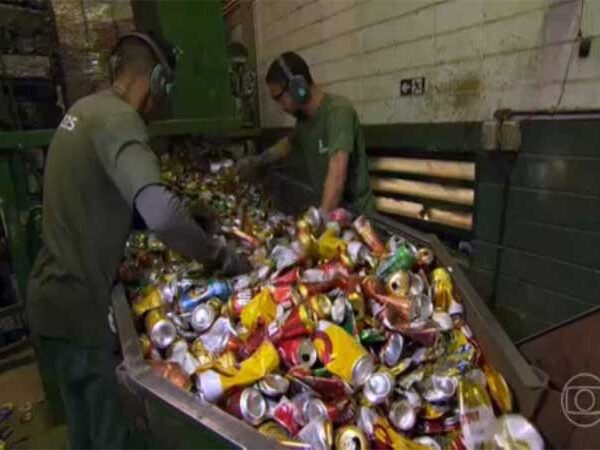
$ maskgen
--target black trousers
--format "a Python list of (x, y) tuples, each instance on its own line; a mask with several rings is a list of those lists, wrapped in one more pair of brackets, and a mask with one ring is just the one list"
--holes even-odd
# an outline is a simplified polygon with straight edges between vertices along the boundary
[[(64, 339), (45, 337), (36, 337), (36, 351), (49, 403), (56, 402), (56, 397), (53, 393), (59, 393), (65, 409), (70, 445), (70, 449), (117, 449), (141, 447), (138, 437), (131, 431), (118, 396), (115, 370), (120, 360), (119, 355), (109, 350), (86, 347)], [(50, 405), (51, 409), (58, 410), (55, 405)]]

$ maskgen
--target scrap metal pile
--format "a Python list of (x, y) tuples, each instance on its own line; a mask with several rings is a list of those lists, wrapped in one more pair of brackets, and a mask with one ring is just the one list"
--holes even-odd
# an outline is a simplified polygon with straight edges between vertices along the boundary
[(340, 208), (325, 219), (315, 207), (296, 219), (271, 210), (257, 186), (240, 184), (233, 173), (231, 161), (216, 161), (202, 168), (173, 157), (163, 158), (163, 177), (173, 188), (218, 213), (220, 223), (214, 235), (236, 244), (251, 260), (253, 272), (233, 278), (210, 277), (199, 264), (172, 253), (150, 233), (136, 232), (129, 239), (120, 279), (126, 284), (144, 355), (156, 373), (197, 396), (200, 402), (211, 402), (283, 444), (320, 450), (332, 448), (455, 449), (467, 448), (530, 449), (544, 448), (539, 434), (523, 417), (513, 413), (512, 395), (502, 375), (487, 362), (465, 320), (462, 303), (455, 290), (449, 269), (439, 266), (434, 252), (399, 235), (381, 237), (364, 216), (355, 217)]

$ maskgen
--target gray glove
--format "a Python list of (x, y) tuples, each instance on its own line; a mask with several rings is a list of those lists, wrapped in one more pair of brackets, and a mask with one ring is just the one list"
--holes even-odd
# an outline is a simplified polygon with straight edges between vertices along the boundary
[(235, 171), (239, 174), (240, 179), (244, 180), (248, 180), (254, 177), (262, 165), (262, 161), (260, 155), (251, 155), (241, 159), (237, 162), (235, 166)]

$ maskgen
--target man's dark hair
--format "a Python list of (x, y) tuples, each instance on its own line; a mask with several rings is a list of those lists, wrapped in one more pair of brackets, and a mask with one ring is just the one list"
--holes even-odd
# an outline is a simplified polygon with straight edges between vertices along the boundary
[[(306, 61), (299, 55), (293, 52), (286, 52), (281, 55), (282, 60), (283, 59), (292, 75), (302, 75), (310, 86), (314, 84), (313, 79)], [(286, 87), (289, 81), (277, 58), (269, 66), (266, 76), (266, 83), (270, 84), (274, 84)]]
[[(153, 50), (148, 44), (138, 37), (132, 36), (124, 39), (119, 45), (115, 52), (118, 61), (116, 74), (117, 76), (124, 72), (142, 73), (151, 70), (159, 61)], [(176, 60), (173, 48), (166, 40), (160, 38), (155, 35), (148, 33), (154, 42), (164, 55), (172, 70), (174, 69)]]

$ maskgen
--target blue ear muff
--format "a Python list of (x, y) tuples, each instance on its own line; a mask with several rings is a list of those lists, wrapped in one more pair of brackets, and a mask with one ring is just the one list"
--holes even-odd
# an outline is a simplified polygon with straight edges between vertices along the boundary
[(300, 104), (306, 104), (310, 99), (310, 86), (303, 75), (293, 75), (282, 56), (280, 56), (277, 60), (285, 75), (288, 81), (287, 91), (294, 101)]

